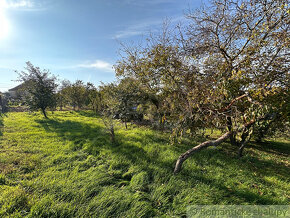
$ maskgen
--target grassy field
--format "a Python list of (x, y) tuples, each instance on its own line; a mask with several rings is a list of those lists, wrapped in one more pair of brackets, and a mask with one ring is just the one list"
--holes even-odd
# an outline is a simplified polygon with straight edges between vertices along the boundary
[(186, 161), (180, 174), (175, 176), (172, 174), (175, 162), (179, 155), (199, 142), (185, 139), (181, 144), (170, 145), (168, 134), (132, 125), (126, 130), (121, 124), (117, 125), (116, 138), (118, 143), (113, 145), (101, 119), (88, 112), (57, 112), (49, 115), (50, 119), (46, 120), (39, 114), (19, 113), (9, 113), (4, 119), (2, 129), (0, 124), (0, 217), (134, 217), (175, 217), (186, 216), (186, 206), (197, 204), (289, 204), (290, 193), (289, 172), (290, 161), (289, 156), (290, 146), (289, 142), (267, 142), (260, 145), (252, 143), (245, 151), (245, 157), (237, 159), (236, 149), (228, 144), (224, 144), (217, 149), (211, 148), (202, 151)]

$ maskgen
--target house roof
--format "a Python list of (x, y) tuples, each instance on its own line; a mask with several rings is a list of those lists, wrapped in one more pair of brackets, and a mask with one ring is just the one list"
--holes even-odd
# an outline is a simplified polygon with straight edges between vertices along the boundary
[(17, 91), (22, 88), (23, 88), (24, 84), (24, 83), (21, 84), (13, 88), (8, 90), (9, 92), (12, 91)]

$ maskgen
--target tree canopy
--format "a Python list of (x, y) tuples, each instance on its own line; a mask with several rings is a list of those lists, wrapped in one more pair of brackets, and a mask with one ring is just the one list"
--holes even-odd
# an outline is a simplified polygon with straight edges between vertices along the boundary
[[(193, 132), (197, 129), (210, 127), (228, 131), (220, 139), (218, 144), (230, 137), (233, 145), (238, 145), (240, 157), (244, 147), (250, 139), (253, 133), (259, 138), (267, 128), (274, 123), (289, 123), (289, 9), (286, 1), (282, 0), (248, 0), (244, 1), (236, 0), (214, 0), (208, 5), (196, 11), (189, 11), (187, 17), (190, 25), (169, 31), (166, 25), (162, 34), (149, 38), (145, 46), (134, 47), (130, 46), (123, 49), (125, 54), (116, 66), (117, 76), (122, 77), (131, 77), (139, 81), (146, 91), (152, 95), (161, 116), (168, 122), (172, 124), (174, 136), (181, 136), (189, 131)], [(181, 165), (187, 155), (183, 154), (180, 158), (180, 165), (176, 167), (176, 172), (180, 170)], [(205, 143), (201, 148), (207, 147), (213, 143)]]
[(18, 72), (19, 76), (19, 80), (24, 83), (23, 89), (24, 97), (25, 101), (31, 110), (36, 110), (40, 109), (42, 112), (45, 118), (48, 118), (45, 110), (49, 107), (53, 108), (56, 104), (56, 90), (57, 86), (56, 81), (56, 77), (52, 76), (48, 70), (42, 70), (38, 67), (36, 67), (29, 62), (27, 62), (26, 71)]

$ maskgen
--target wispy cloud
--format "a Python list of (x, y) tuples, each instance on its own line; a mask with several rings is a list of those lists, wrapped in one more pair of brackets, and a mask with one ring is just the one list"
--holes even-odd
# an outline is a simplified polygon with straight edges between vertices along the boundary
[(144, 21), (140, 23), (125, 27), (124, 29), (117, 32), (112, 38), (115, 39), (126, 38), (134, 36), (141, 35), (149, 31), (153, 31), (153, 29), (162, 24), (162, 20), (157, 20), (153, 21)]
[(77, 67), (86, 68), (93, 68), (101, 70), (108, 72), (112, 72), (114, 71), (113, 66), (113, 65), (108, 62), (101, 60), (96, 60), (92, 62), (85, 62), (87, 63), (77, 65)]
[[(164, 20), (162, 19), (157, 19), (159, 20), (155, 20), (143, 21), (137, 24), (134, 24), (126, 27), (122, 30), (118, 31), (112, 38), (115, 39), (128, 38), (134, 36), (142, 35), (148, 33), (150, 30), (150, 32), (154, 32), (160, 29), (160, 28), (164, 22)], [(185, 19), (184, 16), (177, 16), (179, 17), (175, 17), (167, 20), (172, 24), (177, 23), (182, 21)], [(164, 1), (166, 0), (162, 0)]]
[(21, 10), (34, 11), (43, 10), (44, 8), (40, 2), (39, 1), (37, 2), (34, 0), (0, 0), (0, 7), (5, 8), (3, 9), (8, 9)]
[(9, 8), (31, 8), (35, 5), (32, 4), (34, 3), (28, 0), (18, 0), (10, 1), (12, 0), (8, 1), (6, 0), (6, 7)]
[(115, 39), (126, 38), (133, 36), (140, 35), (144, 34), (144, 31), (133, 29), (135, 28), (128, 28), (125, 30), (117, 32), (117, 34), (111, 38)]
[(172, 3), (176, 0), (125, 0), (125, 3), (130, 4), (141, 6), (152, 5), (165, 4), (165, 3), (169, 4), (167, 3)]

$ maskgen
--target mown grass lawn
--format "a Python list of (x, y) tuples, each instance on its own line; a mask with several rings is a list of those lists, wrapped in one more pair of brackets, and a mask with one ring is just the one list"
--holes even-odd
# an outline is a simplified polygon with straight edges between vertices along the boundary
[(155, 131), (148, 128), (132, 125), (126, 130), (120, 123), (117, 127), (116, 136), (118, 143), (113, 145), (101, 119), (88, 112), (57, 112), (50, 114), (50, 119), (45, 121), (39, 113), (10, 113), (4, 117), (3, 126), (0, 131), (0, 217), (113, 217), (175, 217), (186, 216), (186, 206), (197, 204), (289, 204), (290, 193), (289, 172), (290, 161), (289, 156), (290, 142), (269, 142), (259, 145), (251, 143), (251, 147), (246, 148), (244, 158), (236, 159), (236, 149), (228, 144), (224, 144), (217, 149), (211, 148), (202, 151), (186, 161), (180, 174), (173, 176), (173, 170), (175, 162), (179, 155), (199, 142), (185, 139), (181, 144), (171, 145), (169, 141), (169, 134)]

